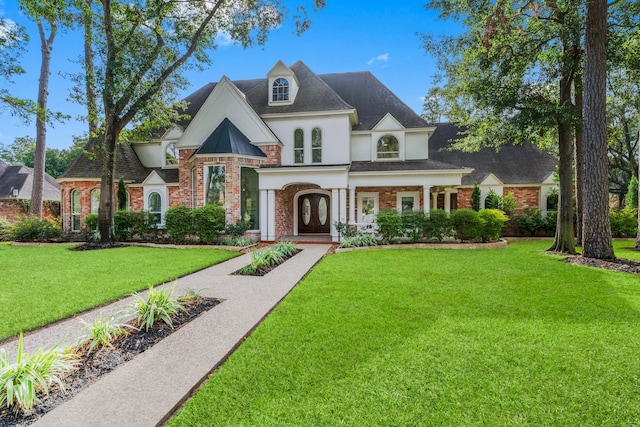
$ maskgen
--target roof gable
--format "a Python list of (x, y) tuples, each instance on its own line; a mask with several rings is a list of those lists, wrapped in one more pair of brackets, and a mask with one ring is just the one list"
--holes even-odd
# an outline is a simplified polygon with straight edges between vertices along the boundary
[(372, 130), (382, 132), (386, 131), (390, 131), (401, 130), (405, 127), (389, 113), (387, 113), (373, 128)]
[(267, 157), (258, 147), (251, 144), (250, 140), (226, 117), (222, 122), (209, 136), (193, 155), (210, 154), (235, 154), (252, 156)]

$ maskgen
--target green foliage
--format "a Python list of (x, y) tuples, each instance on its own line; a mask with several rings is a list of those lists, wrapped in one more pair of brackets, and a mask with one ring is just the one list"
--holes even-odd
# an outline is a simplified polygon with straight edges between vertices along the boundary
[(451, 223), (454, 230), (456, 238), (462, 241), (477, 241), (481, 240), (483, 235), (484, 221), (476, 210), (469, 209), (458, 209), (451, 212), (450, 217)]
[(122, 322), (123, 317), (122, 313), (111, 314), (106, 320), (100, 313), (93, 322), (87, 322), (81, 319), (84, 334), (80, 339), (79, 346), (87, 346), (87, 354), (91, 353), (94, 349), (98, 349), (105, 346), (111, 346), (112, 341), (116, 339), (117, 337), (128, 333), (127, 329), (135, 329), (134, 327), (125, 322)]
[(172, 316), (176, 315), (179, 311), (183, 310), (183, 306), (181, 302), (172, 296), (173, 292), (173, 288), (164, 288), (160, 290), (149, 288), (149, 292), (146, 299), (143, 298), (137, 293), (133, 295), (134, 301), (131, 307), (134, 313), (136, 324), (140, 327), (144, 327), (147, 331), (158, 321), (163, 321), (172, 328)]
[(186, 206), (181, 205), (179, 206), (170, 207), (166, 212), (165, 217), (165, 230), (169, 235), (170, 239), (175, 243), (183, 243), (187, 237), (194, 233), (193, 220), (193, 210)]
[(55, 384), (64, 390), (61, 376), (73, 370), (76, 364), (75, 356), (71, 353), (59, 351), (57, 347), (47, 350), (41, 348), (31, 355), (23, 351), (23, 335), (20, 334), (15, 364), (11, 361), (5, 349), (0, 349), (0, 407), (4, 406), (17, 410), (29, 411), (38, 400), (38, 393), (48, 394), (51, 387)]
[(557, 211), (558, 209), (559, 194), (557, 189), (553, 188), (547, 197), (547, 211)]
[[(74, 137), (73, 145), (67, 149), (46, 148), (45, 167), (45, 172), (55, 178), (59, 177), (70, 165), (81, 152), (86, 141), (85, 140)], [(33, 168), (35, 155), (35, 139), (29, 136), (17, 137), (11, 145), (7, 145), (0, 143), (0, 158), (13, 165), (22, 165)]]
[(484, 208), (487, 209), (500, 209), (501, 207), (501, 196), (500, 196), (492, 189), (490, 189), (485, 199), (485, 204)]
[(344, 238), (345, 237), (355, 237), (359, 234), (358, 233), (357, 227), (351, 226), (349, 224), (342, 222), (338, 222), (338, 221), (334, 223), (336, 229), (339, 235)]
[(281, 241), (272, 246), (259, 250), (255, 251), (251, 253), (251, 263), (248, 265), (238, 270), (238, 274), (245, 275), (252, 275), (262, 269), (266, 269), (271, 268), (285, 261), (289, 257), (293, 255), (297, 252), (297, 248), (294, 242)]
[(500, 208), (508, 217), (512, 216), (517, 208), (517, 202), (513, 193), (509, 193), (505, 196), (501, 196)]
[(638, 199), (639, 193), (638, 184), (638, 180), (636, 176), (633, 176), (629, 183), (627, 192), (625, 200), (627, 206), (625, 207), (638, 209)]
[(362, 247), (371, 246), (375, 246), (379, 243), (375, 235), (368, 233), (361, 233), (357, 235), (349, 237), (344, 237), (341, 242), (340, 245), (341, 248)]
[(84, 231), (89, 234), (98, 229), (98, 214), (94, 213), (91, 214), (89, 214), (83, 219), (84, 225)]
[(154, 227), (154, 223), (155, 219), (146, 211), (127, 211), (119, 210), (114, 213), (114, 223), (116, 238), (120, 241), (126, 241), (132, 239), (135, 235), (142, 236), (150, 232)]
[(637, 209), (624, 208), (626, 209), (618, 210), (615, 209), (610, 211), (610, 216), (611, 232), (613, 237), (622, 237), (627, 238), (636, 237), (638, 232), (638, 213)]
[(429, 213), (424, 226), (424, 234), (427, 238), (442, 241), (444, 238), (453, 236), (454, 232), (451, 222), (449, 213), (441, 209), (432, 209)]
[(11, 240), (11, 236), (10, 232), (11, 228), (11, 223), (4, 217), (0, 217), (0, 241), (7, 241)]
[(126, 210), (127, 208), (127, 195), (126, 188), (123, 177), (121, 177), (118, 182), (117, 192), (117, 196), (118, 210)]
[(513, 220), (516, 224), (520, 235), (524, 237), (534, 236), (538, 235), (541, 231), (548, 235), (553, 235), (555, 231), (557, 220), (557, 211), (549, 211), (546, 216), (542, 216), (540, 212), (534, 209), (528, 207), (523, 210), (523, 213), (514, 217)]
[(202, 243), (212, 243), (225, 228), (225, 212), (224, 207), (217, 205), (206, 205), (204, 206), (193, 209), (193, 220), (194, 232), (199, 238)]
[(472, 209), (475, 211), (479, 211), (481, 207), (481, 191), (477, 183), (474, 183), (474, 187), (471, 194), (471, 201)]
[(179, 296), (179, 301), (183, 303), (187, 304), (198, 301), (202, 301), (204, 298), (201, 293), (193, 288), (188, 288), (186, 289), (185, 290), (185, 294), (180, 297)]
[(11, 226), (8, 233), (9, 240), (22, 241), (45, 241), (57, 238), (61, 236), (61, 228), (59, 222), (55, 220), (46, 218), (40, 218), (36, 216), (28, 215), (22, 215), (17, 217)]
[(484, 209), (479, 212), (479, 217), (483, 220), (482, 235), (482, 241), (491, 241), (499, 239), (503, 228), (508, 219), (504, 212), (498, 209)]
[(403, 236), (404, 235), (401, 217), (395, 209), (384, 209), (379, 211), (376, 217), (376, 222), (378, 226), (378, 232), (384, 244), (388, 244), (394, 240)]
[(297, 250), (296, 244), (295, 242), (287, 241), (281, 241), (276, 243), (273, 247), (276, 251), (282, 253), (285, 257), (289, 257), (295, 254)]
[(225, 228), (225, 233), (237, 237), (241, 237), (250, 229), (251, 225), (250, 221), (245, 220), (241, 219), (234, 224), (227, 224)]
[(426, 220), (426, 214), (422, 211), (404, 211), (401, 216), (401, 224), (403, 235), (409, 238), (411, 241), (416, 242), (422, 239), (424, 234), (424, 227)]
[(255, 240), (249, 238), (239, 237), (226, 237), (220, 241), (220, 245), (225, 246), (244, 247), (249, 246), (255, 243)]

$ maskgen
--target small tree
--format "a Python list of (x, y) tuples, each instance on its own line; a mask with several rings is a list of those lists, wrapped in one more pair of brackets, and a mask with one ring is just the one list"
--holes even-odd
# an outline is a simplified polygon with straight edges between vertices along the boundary
[(485, 199), (485, 204), (484, 208), (487, 209), (500, 209), (501, 201), (501, 197), (492, 189), (490, 189)]
[(628, 187), (628, 191), (626, 195), (626, 200), (625, 198), (627, 208), (638, 208), (638, 190), (639, 192), (638, 184), (638, 180), (634, 175), (630, 181)]
[(127, 210), (127, 194), (125, 185), (123, 177), (119, 179), (117, 192), (118, 206), (118, 210)]
[(479, 211), (480, 209), (481, 196), (481, 192), (479, 187), (477, 183), (474, 183), (474, 187), (471, 195), (471, 199), (472, 209), (475, 211)]

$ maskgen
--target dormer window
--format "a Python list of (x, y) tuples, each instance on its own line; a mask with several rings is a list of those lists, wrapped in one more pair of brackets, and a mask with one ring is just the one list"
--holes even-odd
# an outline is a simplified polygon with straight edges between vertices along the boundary
[(175, 144), (173, 143), (172, 143), (167, 145), (165, 152), (165, 165), (168, 166), (173, 166), (178, 165), (179, 155), (178, 150)]
[(289, 101), (289, 82), (283, 78), (279, 78), (274, 81), (272, 91), (272, 101)]
[(389, 135), (385, 135), (378, 140), (377, 145), (377, 159), (399, 159), (399, 143), (396, 137)]

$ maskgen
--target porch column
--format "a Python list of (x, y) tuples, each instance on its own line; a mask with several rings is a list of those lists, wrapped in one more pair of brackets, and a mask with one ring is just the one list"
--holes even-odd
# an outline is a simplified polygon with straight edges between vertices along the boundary
[(332, 241), (338, 241), (338, 234), (335, 226), (335, 222), (339, 220), (339, 205), (340, 201), (339, 196), (339, 189), (332, 189), (331, 204), (331, 222), (330, 233), (332, 237)]
[(267, 240), (272, 241), (276, 239), (276, 217), (275, 194), (275, 190), (267, 190), (267, 199), (268, 209), (267, 216), (268, 214), (267, 231)]
[(450, 194), (451, 196), (451, 189), (450, 187), (446, 187), (444, 191), (444, 210), (449, 213), (451, 210), (451, 205), (450, 200), (451, 202)]
[(350, 187), (349, 190), (349, 224), (353, 224), (357, 222), (356, 220), (355, 213), (355, 187)]
[(429, 213), (430, 209), (430, 186), (424, 186), (423, 189), (424, 197), (423, 195), (424, 205), (424, 212)]
[(432, 204), (431, 209), (436, 209), (438, 206), (437, 202), (438, 196), (438, 192), (434, 192), (430, 195), (432, 195)]
[(267, 240), (267, 231), (269, 222), (268, 215), (268, 207), (267, 202), (268, 204), (267, 190), (260, 190), (260, 206), (259, 204), (260, 211), (259, 215), (260, 219), (260, 237), (261, 241)]
[(347, 200), (346, 189), (340, 189), (339, 192), (340, 205), (339, 206), (339, 221), (343, 223), (347, 223)]

